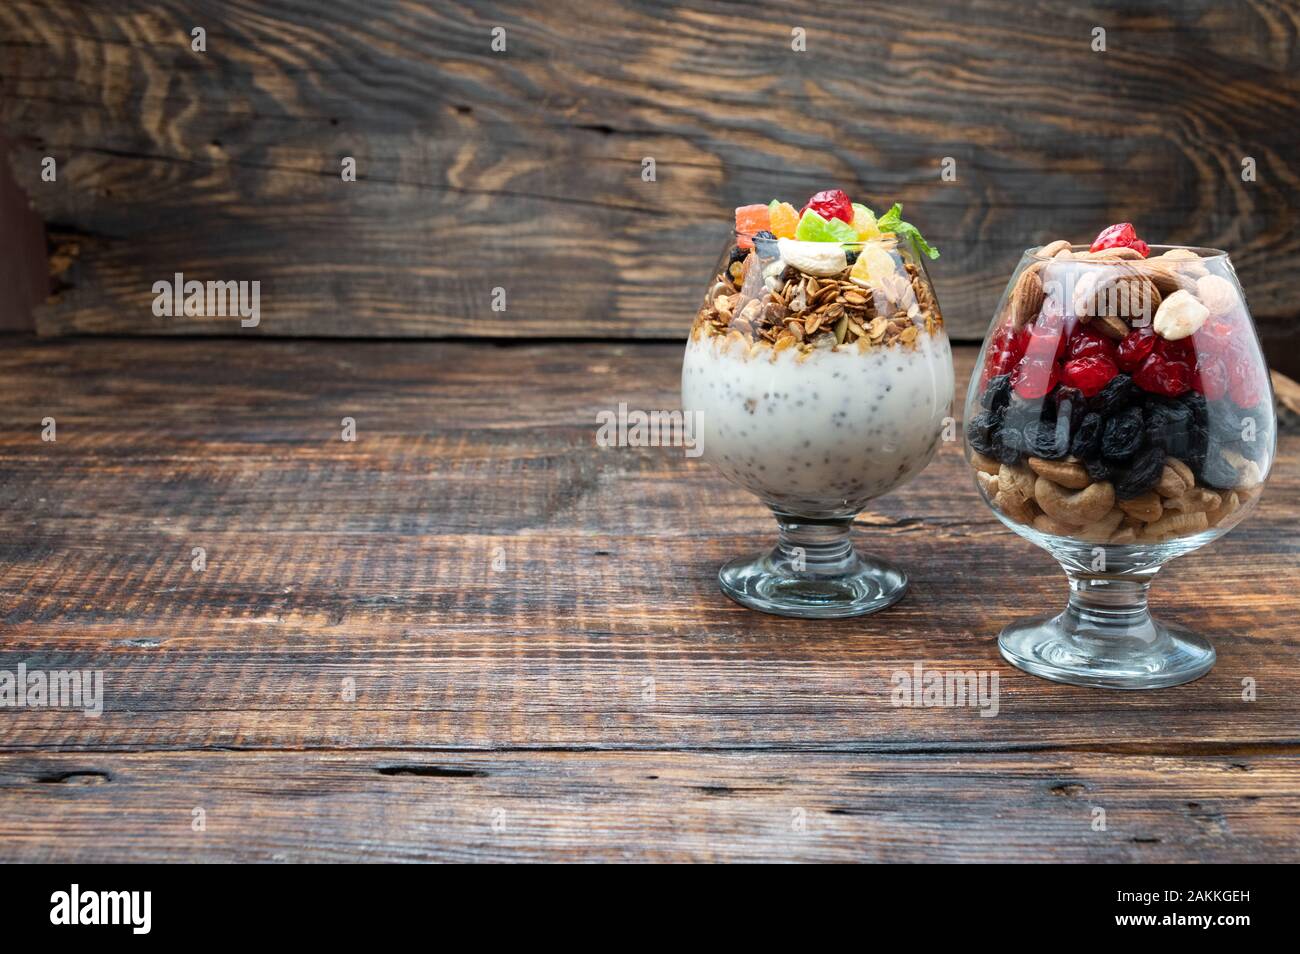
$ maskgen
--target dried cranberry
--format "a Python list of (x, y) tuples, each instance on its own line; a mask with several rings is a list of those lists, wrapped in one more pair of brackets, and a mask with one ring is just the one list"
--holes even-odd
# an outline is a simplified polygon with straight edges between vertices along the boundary
[(1117, 344), (1116, 363), (1122, 370), (1131, 372), (1137, 369), (1151, 353), (1156, 343), (1157, 336), (1150, 329), (1138, 329), (1130, 332)]
[(1138, 251), (1145, 259), (1149, 254), (1149, 248), (1146, 243), (1138, 239), (1134, 228), (1131, 223), (1119, 223), (1102, 230), (1092, 244), (1089, 250), (1094, 252), (1106, 249), (1121, 247), (1130, 247)]
[(1043, 315), (1030, 327), (1028, 343), (1025, 350), (1025, 355), (1040, 361), (1058, 360), (1063, 356), (1068, 342), (1063, 319), (1060, 315)]
[(1076, 359), (1095, 355), (1099, 355), (1113, 361), (1117, 358), (1117, 350), (1115, 344), (1106, 336), (1090, 328), (1080, 327), (1069, 342), (1065, 355), (1067, 359)]
[(851, 202), (846, 193), (837, 189), (818, 192), (811, 197), (809, 201), (801, 210), (801, 214), (810, 208), (826, 219), (837, 218), (847, 223), (852, 223), (854, 216)]
[(1077, 388), (1087, 397), (1092, 397), (1101, 391), (1118, 373), (1118, 368), (1109, 358), (1101, 354), (1092, 354), (1070, 360), (1063, 366), (1062, 379), (1067, 386)]
[(1154, 349), (1156, 353), (1170, 360), (1183, 362), (1191, 365), (1195, 363), (1195, 348), (1191, 338), (1184, 338), (1176, 340), (1170, 340), (1157, 336), (1156, 344)]
[(1234, 403), (1243, 408), (1252, 408), (1259, 404), (1263, 396), (1262, 377), (1255, 362), (1248, 357), (1243, 356), (1234, 361), (1229, 371), (1229, 393)]
[(1023, 355), (1030, 336), (1026, 328), (1016, 332), (1008, 323), (996, 332), (989, 344), (988, 352), (985, 360), (981, 384), (986, 385), (995, 377), (1012, 372)]
[(1198, 357), (1193, 380), (1193, 388), (1211, 401), (1221, 400), (1227, 392), (1229, 383), (1227, 370), (1223, 361), (1216, 356), (1200, 353)]
[(1180, 395), (1190, 389), (1192, 378), (1192, 366), (1185, 362), (1167, 358), (1159, 354), (1151, 354), (1133, 376), (1133, 382), (1146, 391), (1172, 397)]
[(1042, 360), (1027, 352), (1018, 365), (1014, 377), (1014, 390), (1023, 398), (1031, 400), (1041, 399), (1056, 385), (1059, 374), (1058, 367), (1054, 360)]

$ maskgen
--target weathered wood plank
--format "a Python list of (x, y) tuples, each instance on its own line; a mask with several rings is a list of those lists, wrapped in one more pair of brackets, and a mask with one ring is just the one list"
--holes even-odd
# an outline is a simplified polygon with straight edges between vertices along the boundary
[[(14, 1), (0, 6), (0, 31), (9, 38), (0, 68), (0, 117), (20, 144), (11, 161), (72, 267), (59, 277), (64, 290), (39, 316), (44, 332), (179, 333), (678, 337), (687, 326), (735, 205), (779, 195), (795, 200), (834, 183), (879, 204), (897, 198), (945, 252), (934, 273), (940, 299), (957, 336), (981, 336), (1020, 248), (1061, 234), (1084, 239), (1112, 220), (1135, 220), (1150, 239), (1229, 247), (1268, 337), (1295, 341), (1298, 183), (1287, 168), (1299, 145), (1300, 74), (1295, 67), (1300, 15), (1292, 3), (1164, 0), (1137, 8), (1092, 3), (862, 3), (834, 0), (796, 10), (776, 3), (515, 3), (269, 2), (253, 15), (204, 0), (167, 4)], [(153, 317), (151, 284), (179, 270), (194, 278), (262, 281), (262, 325), (239, 332), (237, 322)], [(39, 161), (48, 154), (61, 161), (58, 183), (41, 182)], [(340, 181), (340, 157), (357, 158), (360, 180)], [(190, 28), (207, 27), (207, 53), (190, 51)], [(957, 181), (939, 180), (943, 157), (957, 160)], [(491, 29), (506, 28), (507, 51), (491, 51)], [(791, 50), (792, 28), (806, 29), (807, 53)], [(508, 311), (491, 310), (493, 288), (507, 289)], [(641, 180), (643, 158), (657, 160), (657, 182)], [(1256, 181), (1241, 181), (1243, 158), (1257, 161)], [(1092, 50), (1094, 27), (1106, 29), (1106, 52)]]
[[(1294, 578), (1300, 527), (1295, 467), (1279, 464), (1258, 513), (1213, 547), (1176, 562), (1154, 588), (1157, 610), (1207, 631), (1221, 652), (1217, 669), (1201, 682), (1174, 690), (1122, 695), (1050, 685), (1003, 665), (992, 638), (1007, 621), (1063, 600), (1063, 581), (1048, 557), (1003, 529), (980, 503), (953, 445), (914, 484), (875, 503), (859, 522), (861, 542), (905, 564), (914, 579), (909, 598), (880, 616), (845, 622), (794, 622), (745, 611), (719, 594), (714, 573), (724, 558), (768, 544), (771, 520), (757, 503), (676, 450), (595, 447), (595, 410), (625, 401), (638, 408), (676, 407), (679, 348), (659, 345), (470, 346), (462, 343), (119, 341), (13, 342), (0, 356), (0, 668), (99, 668), (107, 680), (102, 718), (56, 709), (7, 710), (0, 722), (0, 748), (413, 747), (781, 748), (969, 751), (1045, 747), (1191, 753), (1300, 742)], [(914, 665), (999, 673), (1001, 710), (895, 708), (890, 677)], [(972, 364), (972, 349), (957, 349), (959, 391)], [(342, 416), (356, 417), (358, 441), (339, 440)], [(59, 441), (40, 441), (40, 420), (56, 417)], [(1295, 461), (1300, 437), (1283, 434), (1283, 461)], [(193, 546), (206, 548), (207, 570), (191, 570)], [(1245, 677), (1259, 685), (1258, 701), (1241, 701)], [(356, 700), (344, 698), (344, 679), (355, 680)]]
[[(361, 753), (48, 754), (0, 756), (0, 860), (9, 861), (652, 861), (815, 861), (1294, 862), (1300, 855), (1300, 763), (1293, 757), (1266, 755), (1192, 759), (1142, 756), (1052, 755), (951, 757), (838, 755), (822, 753), (538, 753), (461, 754), (384, 751)], [(204, 831), (192, 829), (200, 808)]]

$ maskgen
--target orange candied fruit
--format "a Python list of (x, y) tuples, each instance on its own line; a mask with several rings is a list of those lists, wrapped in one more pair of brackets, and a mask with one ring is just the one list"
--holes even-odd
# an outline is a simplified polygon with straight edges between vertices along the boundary
[(751, 235), (760, 231), (769, 230), (770, 224), (769, 206), (762, 204), (737, 207), (735, 213), (735, 228), (738, 234), (737, 245), (742, 248), (748, 248), (752, 247)]

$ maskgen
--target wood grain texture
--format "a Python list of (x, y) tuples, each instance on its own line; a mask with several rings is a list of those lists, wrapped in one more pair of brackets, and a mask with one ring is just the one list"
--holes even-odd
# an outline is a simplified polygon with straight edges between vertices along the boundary
[[(9, 861), (531, 861), (757, 861), (1130, 862), (1213, 861), (1294, 862), (1300, 853), (1300, 762), (1278, 755), (1197, 758), (1079, 755), (875, 756), (823, 753), (544, 752), (476, 754), (379, 751), (363, 753), (217, 753), (0, 756), (0, 858)], [(1093, 830), (1094, 810), (1105, 811), (1105, 830)], [(192, 830), (195, 808), (202, 809), (205, 831)]]
[[(880, 205), (897, 198), (944, 252), (933, 277), (955, 335), (979, 338), (1022, 247), (1062, 235), (1082, 240), (1114, 220), (1134, 220), (1149, 238), (1230, 248), (1266, 338), (1284, 346), (1297, 336), (1296, 230), (1300, 11), (1290, 2), (950, 2), (885, 3), (561, 2), (488, 3), (283, 0), (247, 5), (184, 0), (167, 4), (15, 1), (1, 6), (0, 117), (18, 142), (11, 165), (51, 228), (62, 290), (38, 318), (42, 332), (235, 333), (250, 335), (679, 337), (688, 325), (735, 205), (837, 185)], [(262, 325), (242, 331), (231, 320), (154, 318), (151, 285), (179, 270), (191, 278), (262, 281)], [(58, 183), (40, 182), (39, 159), (51, 154), (62, 164)], [(360, 181), (340, 182), (340, 157), (357, 158)], [(190, 51), (189, 29), (206, 26), (207, 53)], [(791, 51), (791, 28), (806, 29), (808, 52)], [(957, 181), (940, 182), (941, 159), (957, 160)], [(506, 28), (507, 51), (490, 50), (492, 27)], [(1256, 159), (1257, 181), (1241, 181), (1243, 157)], [(491, 310), (494, 287), (506, 288), (508, 311)], [(642, 158), (656, 159), (657, 181), (642, 181)], [(1107, 51), (1092, 51), (1092, 30), (1106, 29)]]
[[(848, 622), (788, 621), (743, 610), (719, 594), (715, 568), (727, 558), (771, 543), (771, 516), (680, 450), (595, 447), (597, 409), (677, 407), (679, 346), (8, 338), (0, 352), (0, 668), (101, 670), (105, 684), (102, 716), (49, 708), (0, 709), (0, 860), (674, 859), (973, 860), (1295, 860), (1297, 847), (1300, 647), (1295, 630), (1300, 435), (1286, 430), (1260, 510), (1221, 541), (1168, 567), (1154, 588), (1156, 610), (1208, 633), (1220, 653), (1211, 675), (1178, 689), (1128, 694), (1054, 686), (1002, 663), (993, 636), (1009, 620), (1062, 603), (1065, 582), (1048, 557), (1002, 528), (980, 502), (956, 447), (948, 445), (915, 483), (874, 503), (858, 522), (859, 542), (905, 565), (914, 579), (908, 598), (883, 614)], [(997, 674), (1000, 710), (895, 707), (890, 677), (914, 666)], [(956, 348), (959, 394), (975, 351)], [(1090, 830), (1092, 805), (1108, 809), (1108, 832)], [(194, 806), (209, 812), (203, 837), (189, 830)], [(44, 417), (57, 419), (57, 442), (39, 439)], [(357, 441), (340, 440), (341, 418), (356, 419)], [(191, 569), (191, 547), (206, 548), (207, 569)], [(794, 808), (805, 809), (808, 831), (791, 831)], [(1256, 702), (1241, 698), (1245, 678), (1258, 685)], [(505, 810), (505, 832), (491, 830), (495, 808)]]

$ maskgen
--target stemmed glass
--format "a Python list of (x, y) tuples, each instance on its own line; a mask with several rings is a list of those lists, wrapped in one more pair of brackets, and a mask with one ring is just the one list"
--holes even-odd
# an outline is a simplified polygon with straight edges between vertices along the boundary
[(919, 255), (892, 235), (859, 243), (793, 243), (767, 235), (739, 233), (726, 245), (687, 343), (682, 372), (683, 409), (700, 415), (703, 455), (726, 477), (770, 506), (778, 522), (778, 542), (771, 551), (727, 563), (718, 574), (723, 592), (744, 606), (784, 616), (825, 618), (854, 616), (878, 610), (903, 597), (908, 576), (886, 560), (857, 552), (849, 539), (852, 520), (870, 500), (906, 483), (924, 467), (936, 451), (953, 396), (951, 352), (935, 297)]
[(1275, 454), (1275, 420), (1268, 372), (1239, 282), (1226, 252), (1204, 248), (1153, 245), (1146, 256), (1129, 249), (1089, 251), (1062, 241), (1026, 251), (1009, 282), (973, 374), (966, 402), (966, 455), (981, 495), (1005, 525), (1055, 556), (1069, 578), (1070, 596), (1064, 612), (1012, 623), (999, 636), (1000, 651), (1012, 664), (1039, 676), (1076, 685), (1137, 689), (1177, 685), (1197, 678), (1212, 668), (1216, 652), (1203, 637), (1182, 626), (1153, 619), (1147, 608), (1148, 587), (1162, 565), (1223, 535), (1256, 506)]

